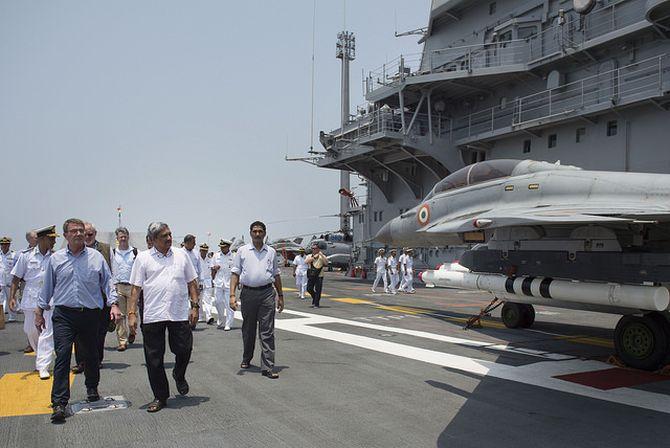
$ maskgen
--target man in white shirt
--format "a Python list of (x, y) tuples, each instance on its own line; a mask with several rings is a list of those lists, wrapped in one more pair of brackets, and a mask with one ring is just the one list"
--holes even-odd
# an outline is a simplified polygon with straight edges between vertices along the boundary
[(195, 253), (194, 249), (196, 245), (196, 237), (191, 234), (187, 234), (183, 240), (182, 247), (186, 252), (195, 269), (199, 277), (200, 273), (200, 264), (198, 260), (198, 254)]
[(222, 238), (219, 244), (220, 251), (215, 254), (211, 263), (211, 274), (213, 278), (215, 299), (214, 304), (217, 310), (217, 328), (227, 331), (231, 329), (234, 319), (234, 312), (230, 305), (230, 289), (231, 271), (233, 264), (233, 256), (230, 251), (231, 241)]
[(305, 249), (301, 247), (298, 254), (294, 258), (292, 264), (294, 267), (293, 275), (295, 278), (296, 284), (296, 288), (298, 291), (298, 295), (300, 299), (305, 300), (305, 295), (307, 284), (307, 276), (308, 266), (306, 262)]
[[(190, 391), (185, 376), (186, 370), (191, 356), (193, 341), (191, 326), (197, 322), (199, 305), (197, 285), (198, 275), (185, 250), (172, 249), (172, 235), (168, 225), (161, 222), (154, 222), (149, 225), (148, 233), (153, 243), (153, 248), (139, 253), (133, 266), (130, 282), (133, 286), (129, 308), (134, 309), (141, 289), (143, 293), (143, 320), (142, 329), (144, 344), (145, 361), (154, 398), (147, 408), (147, 412), (157, 412), (167, 405), (169, 394), (169, 386), (164, 367), (165, 341), (165, 333), (167, 329), (170, 349), (175, 356), (175, 363), (172, 373), (179, 395), (185, 395)], [(130, 315), (128, 321), (131, 328), (136, 328), (137, 320), (135, 315)]]
[(385, 249), (382, 248), (378, 250), (378, 255), (374, 261), (376, 272), (376, 276), (372, 286), (372, 292), (375, 293), (380, 280), (383, 280), (384, 288), (385, 292), (388, 292), (388, 282), (386, 274), (387, 268), (387, 261), (385, 255)]
[(415, 293), (415, 289), (413, 287), (413, 260), (414, 252), (412, 248), (407, 248), (403, 272), (404, 270), (404, 287), (403, 291), (411, 294)]
[(200, 276), (199, 277), (200, 305), (199, 322), (205, 322), (209, 325), (213, 324), (214, 320), (212, 316), (213, 288), (211, 269), (211, 258), (209, 255), (209, 247), (205, 242), (199, 246), (200, 254), (198, 258)]
[(407, 247), (404, 247), (401, 254), (398, 259), (398, 266), (400, 278), (400, 283), (397, 291), (405, 291), (406, 284), (405, 269), (405, 265), (407, 256), (406, 253), (408, 249)]
[(397, 294), (397, 290), (399, 278), (398, 271), (398, 261), (396, 257), (397, 253), (396, 249), (392, 249), (389, 256), (387, 260), (387, 265), (388, 273), (390, 280), (389, 289), (392, 294)]
[(35, 324), (35, 311), (38, 306), (37, 302), (40, 291), (44, 282), (44, 276), (55, 241), (58, 236), (54, 225), (37, 230), (37, 247), (21, 254), (11, 272), (13, 277), (10, 292), (10, 298), (9, 305), (11, 310), (16, 310), (17, 302), (16, 297), (20, 282), (25, 281), (20, 308), (24, 311), (24, 331), (33, 350), (36, 354), (35, 365), (41, 379), (45, 380), (50, 378), (49, 367), (55, 355), (54, 350), (51, 310), (44, 311), (45, 329), (40, 333)]
[(243, 320), (242, 332), (244, 351), (240, 368), (248, 369), (254, 353), (256, 333), (258, 331), (261, 340), (262, 352), (261, 359), (262, 365), (260, 374), (271, 379), (276, 379), (280, 376), (274, 369), (275, 342), (274, 335), (275, 307), (275, 296), (277, 296), (276, 307), (279, 313), (284, 309), (284, 300), (279, 268), (275, 249), (264, 243), (266, 232), (266, 225), (258, 220), (249, 225), (252, 243), (239, 248), (234, 258), (230, 286), (230, 306), (234, 311), (237, 306), (235, 296), (238, 283), (241, 287), (240, 297)]
[(127, 324), (127, 315), (136, 313), (135, 309), (129, 309), (127, 305), (130, 298), (132, 287), (130, 283), (130, 277), (135, 259), (138, 254), (137, 249), (129, 245), (129, 232), (127, 228), (123, 227), (119, 227), (115, 231), (118, 247), (112, 249), (111, 260), (111, 268), (113, 280), (118, 298), (118, 304), (122, 314), (121, 320), (117, 322), (116, 329), (118, 344), (117, 351), (125, 351), (129, 343), (133, 343), (135, 339), (135, 329), (129, 332), (129, 328)]
[(17, 316), (16, 312), (12, 311), (9, 306), (9, 296), (12, 279), (11, 272), (18, 258), (18, 254), (13, 250), (10, 249), (12, 239), (7, 236), (0, 238), (0, 296), (2, 300), (4, 312), (8, 314), (7, 322), (14, 322), (17, 320)]

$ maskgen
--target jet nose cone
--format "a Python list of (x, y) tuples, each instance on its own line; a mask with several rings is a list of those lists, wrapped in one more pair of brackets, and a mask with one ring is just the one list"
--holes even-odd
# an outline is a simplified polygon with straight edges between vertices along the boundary
[(391, 226), (392, 220), (383, 226), (377, 233), (374, 239), (378, 242), (385, 244), (392, 244), (392, 233)]

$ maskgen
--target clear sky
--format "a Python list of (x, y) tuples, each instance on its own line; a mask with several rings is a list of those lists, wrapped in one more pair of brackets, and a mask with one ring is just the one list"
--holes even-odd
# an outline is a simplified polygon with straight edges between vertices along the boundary
[[(176, 235), (195, 233), (202, 242), (211, 231), (211, 241), (248, 233), (248, 224), (257, 218), (270, 223), (268, 231), (271, 238), (338, 228), (337, 218), (310, 219), (339, 212), (338, 173), (283, 159), (305, 154), (309, 146), (313, 0), (242, 2), (206, 0), (173, 1), (29, 0), (4, 0), (0, 2), (0, 149), (2, 156), (0, 234), (14, 237), (16, 250), (25, 246), (23, 235), (27, 229), (61, 223), (71, 215), (94, 222), (100, 230), (113, 230), (117, 223), (116, 207), (123, 206), (123, 223), (132, 231), (144, 231), (151, 220), (166, 221)], [(394, 38), (396, 26), (400, 31), (426, 26), (431, 0), (348, 0), (317, 0), (316, 43), (315, 148), (321, 149), (317, 131), (339, 128), (339, 61), (335, 57), (336, 34), (345, 26), (357, 36), (357, 59), (351, 64), (351, 106), (364, 103), (360, 71), (373, 69), (402, 53), (420, 52), (417, 36)]]

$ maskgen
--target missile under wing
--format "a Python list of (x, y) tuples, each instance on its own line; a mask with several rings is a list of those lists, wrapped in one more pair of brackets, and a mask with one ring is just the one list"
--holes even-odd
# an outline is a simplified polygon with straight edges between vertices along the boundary
[(479, 243), (477, 249), (465, 252), (460, 261), (470, 272), (428, 271), (421, 276), (436, 286), (453, 286), (490, 292), (506, 302), (502, 312), (503, 322), (510, 327), (529, 327), (535, 318), (532, 304), (537, 304), (623, 314), (615, 332), (615, 346), (621, 359), (631, 366), (652, 369), (667, 361), (670, 354), (670, 324), (668, 319), (670, 272), (670, 175), (660, 174), (589, 171), (575, 167), (530, 160), (492, 160), (467, 166), (440, 181), (419, 205), (386, 224), (377, 234), (376, 240), (393, 246), (441, 246)]

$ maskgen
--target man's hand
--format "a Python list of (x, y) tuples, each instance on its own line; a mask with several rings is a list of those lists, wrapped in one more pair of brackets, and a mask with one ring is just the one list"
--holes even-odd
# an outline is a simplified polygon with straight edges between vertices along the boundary
[(230, 295), (230, 299), (229, 301), (230, 307), (233, 311), (237, 311), (237, 305), (236, 298), (234, 294), (232, 294)]
[(130, 313), (128, 313), (127, 317), (127, 321), (129, 329), (130, 334), (136, 334), (137, 326), (137, 314), (134, 312)]
[(293, 277), (296, 277), (296, 273), (294, 270), (293, 275)]
[(191, 326), (193, 328), (195, 327), (198, 321), (199, 315), (199, 309), (197, 308), (191, 308), (189, 311), (189, 319), (188, 319)]
[(11, 298), (9, 301), (8, 306), (10, 311), (14, 312), (18, 311), (16, 309), (16, 302), (15, 298)]
[(217, 272), (221, 267), (220, 265), (216, 265), (211, 267), (212, 271)]
[(34, 324), (40, 334), (45, 328), (45, 320), (43, 316), (43, 310), (39, 308), (37, 308), (34, 314)]
[(122, 316), (120, 309), (116, 303), (115, 303), (111, 305), (110, 310), (110, 319), (115, 321), (115, 323), (117, 323), (121, 320)]
[(279, 295), (277, 299), (277, 307), (278, 313), (281, 313), (283, 311), (284, 307), (284, 299), (283, 295)]

